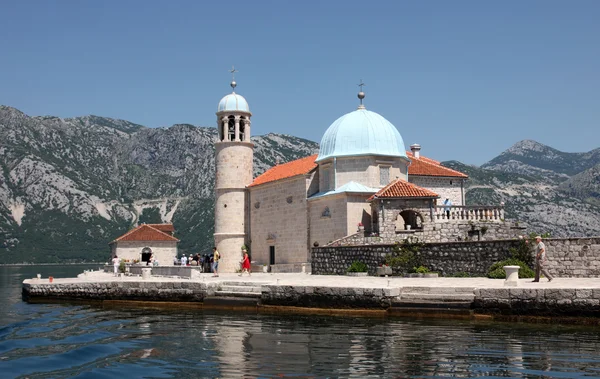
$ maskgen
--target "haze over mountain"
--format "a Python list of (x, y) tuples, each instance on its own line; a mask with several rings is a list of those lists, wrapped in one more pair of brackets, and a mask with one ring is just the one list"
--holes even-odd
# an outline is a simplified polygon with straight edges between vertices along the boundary
[[(174, 125), (168, 128), (148, 128), (127, 121), (95, 116), (88, 116), (63, 119), (49, 116), (31, 117), (11, 107), (0, 105), (0, 263), (23, 262), (106, 261), (109, 253), (108, 243), (139, 222), (174, 222), (181, 252), (208, 251), (212, 245), (214, 185), (214, 143), (217, 129), (186, 124)], [(584, 153), (564, 153), (533, 141), (519, 142), (480, 168), (453, 161), (443, 164), (469, 174), (466, 204), (506, 204), (507, 217), (526, 222), (534, 232), (548, 231), (557, 236), (600, 235), (600, 148)], [(277, 162), (285, 162), (318, 152), (318, 143), (287, 135), (268, 134), (254, 137), (254, 175), (258, 175)], [(423, 155), (428, 156), (427, 145), (423, 144)]]

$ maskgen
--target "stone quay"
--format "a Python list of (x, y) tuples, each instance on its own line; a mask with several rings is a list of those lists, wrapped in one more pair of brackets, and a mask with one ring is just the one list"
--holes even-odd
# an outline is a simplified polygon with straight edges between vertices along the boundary
[(54, 278), (52, 282), (45, 278), (25, 279), (22, 290), (24, 300), (30, 302), (62, 301), (69, 302), (75, 301), (94, 302), (109, 305), (114, 302), (133, 305), (174, 306), (207, 308), (249, 309), (259, 311), (359, 314), (430, 317), (444, 317), (527, 320), (531, 316), (535, 321), (558, 322), (565, 320), (600, 325), (600, 278), (557, 278), (551, 282), (532, 283), (530, 279), (518, 279), (517, 285), (508, 287), (503, 279), (471, 278), (417, 278), (329, 275), (313, 275), (301, 273), (255, 273), (250, 276), (240, 277), (236, 274), (223, 274), (218, 277), (197, 272), (185, 277), (150, 276), (145, 279), (136, 275), (116, 277), (101, 270), (82, 273), (76, 278)]

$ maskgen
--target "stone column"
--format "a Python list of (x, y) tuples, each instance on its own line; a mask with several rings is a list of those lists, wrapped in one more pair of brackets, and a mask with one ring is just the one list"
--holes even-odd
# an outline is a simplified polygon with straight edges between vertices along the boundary
[(242, 116), (236, 115), (235, 118), (235, 130), (234, 141), (240, 141), (240, 130), (239, 126), (240, 122), (240, 117)]
[(245, 123), (245, 132), (244, 139), (246, 142), (250, 142), (250, 126), (251, 122), (249, 118), (246, 118)]
[(222, 141), (229, 141), (229, 125), (228, 127), (229, 122), (228, 117), (223, 117), (222, 120), (223, 124), (222, 125), (223, 138)]

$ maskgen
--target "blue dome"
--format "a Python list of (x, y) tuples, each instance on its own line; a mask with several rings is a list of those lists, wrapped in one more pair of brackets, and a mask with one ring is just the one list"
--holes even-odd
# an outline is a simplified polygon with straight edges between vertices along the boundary
[(244, 97), (235, 93), (231, 93), (222, 98), (218, 106), (218, 112), (225, 111), (239, 111), (250, 112), (248, 104)]
[(342, 116), (332, 123), (323, 136), (321, 142), (317, 162), (328, 158), (346, 156), (377, 155), (382, 156), (403, 157), (407, 158), (403, 140), (396, 127), (379, 114), (363, 109), (359, 109)]

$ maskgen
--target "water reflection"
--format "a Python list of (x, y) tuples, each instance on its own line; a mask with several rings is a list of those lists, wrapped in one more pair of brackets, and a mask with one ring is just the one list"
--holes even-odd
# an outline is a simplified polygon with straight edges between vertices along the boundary
[[(62, 304), (27, 304), (21, 303), (20, 299), (0, 298), (7, 306), (0, 310), (0, 372), (3, 378), (22, 377), (70, 377), (187, 378), (294, 377), (332, 378), (433, 377), (599, 377), (600, 358), (597, 353), (600, 347), (599, 328), (591, 328), (510, 323), (481, 323), (461, 321), (357, 318), (287, 315), (281, 316), (226, 312), (132, 309), (107, 309), (91, 306), (74, 306)], [(2, 288), (1, 296), (12, 296), (15, 288)]]

